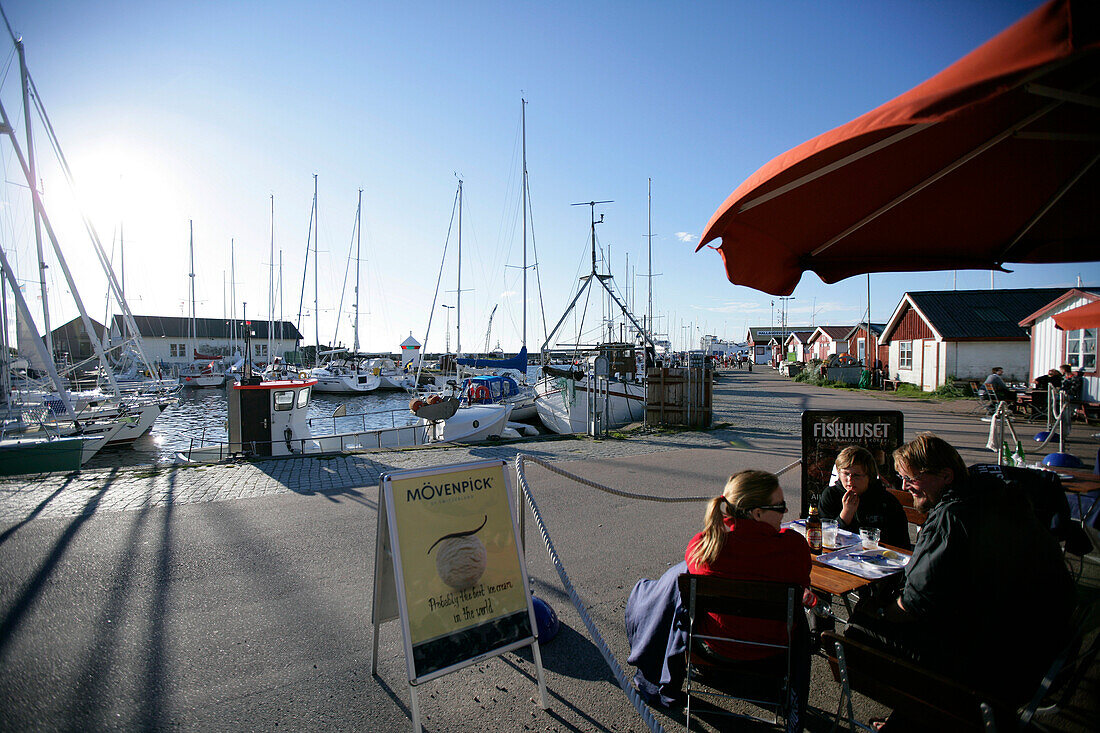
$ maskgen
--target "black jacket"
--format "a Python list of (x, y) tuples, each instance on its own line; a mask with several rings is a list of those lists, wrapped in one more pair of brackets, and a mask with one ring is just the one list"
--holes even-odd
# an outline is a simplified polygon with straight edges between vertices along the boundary
[(832, 484), (822, 492), (820, 500), (820, 511), (823, 519), (838, 519), (838, 528), (857, 533), (861, 527), (877, 527), (881, 532), (880, 542), (906, 549), (913, 547), (909, 535), (908, 521), (905, 512), (897, 498), (888, 492), (879, 479), (873, 479), (870, 486), (860, 497), (860, 502), (852, 522), (847, 524), (839, 518), (843, 507), (842, 500), (845, 490), (840, 484)]

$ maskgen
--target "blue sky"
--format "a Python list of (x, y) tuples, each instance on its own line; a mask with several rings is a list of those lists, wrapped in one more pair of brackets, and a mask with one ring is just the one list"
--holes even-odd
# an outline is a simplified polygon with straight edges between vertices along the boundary
[[(363, 189), (363, 249), (360, 341), (366, 350), (393, 350), (410, 332), (424, 340), (459, 173), (465, 184), (462, 330), (463, 348), (483, 348), (488, 313), (499, 304), (490, 341), (512, 350), (520, 344), (521, 288), (520, 265), (519, 172), (520, 97), (527, 96), (527, 159), (545, 316), (551, 327), (568, 302), (587, 258), (588, 209), (570, 203), (609, 198), (598, 233), (621, 290), (631, 283), (638, 312), (645, 311), (647, 179), (652, 178), (654, 300), (660, 328), (678, 344), (691, 332), (741, 338), (747, 326), (771, 324), (775, 298), (727, 283), (717, 252), (692, 252), (702, 228), (732, 189), (772, 157), (886, 101), (937, 72), (1034, 8), (1037, 2), (666, 2), (553, 3), (11, 2), (2, 3), (15, 32), (24, 36), (30, 70), (79, 183), (89, 213), (109, 249), (119, 221), (125, 231), (127, 292), (134, 312), (182, 316), (188, 297), (188, 220), (194, 220), (198, 315), (221, 318), (230, 275), (229, 242), (235, 240), (237, 297), (257, 319), (267, 316), (271, 197), (275, 199), (274, 246), (283, 253), (283, 317), (297, 321), (315, 172), (320, 188), (320, 340), (351, 343), (350, 289), (337, 313), (359, 188)], [(43, 137), (36, 132), (46, 201), (91, 313), (103, 313), (105, 289)], [(790, 323), (853, 323), (867, 307), (863, 277), (826, 287), (812, 274), (805, 276), (788, 307)], [(0, 231), (25, 277), (32, 277), (30, 225), (9, 143), (2, 143), (6, 189)], [(997, 288), (1100, 284), (1100, 264), (1019, 267), (994, 279)], [(951, 273), (873, 275), (872, 316), (885, 321), (905, 290), (950, 288), (957, 281)], [(428, 348), (443, 349), (444, 304), (456, 299), (453, 237)], [(18, 68), (7, 50), (0, 98), (20, 129)], [(51, 302), (55, 322), (75, 315), (54, 267)], [(544, 330), (532, 275), (528, 342), (537, 348)], [(989, 288), (989, 272), (958, 272), (958, 288)], [(301, 328), (311, 343), (314, 335), (312, 270)]]

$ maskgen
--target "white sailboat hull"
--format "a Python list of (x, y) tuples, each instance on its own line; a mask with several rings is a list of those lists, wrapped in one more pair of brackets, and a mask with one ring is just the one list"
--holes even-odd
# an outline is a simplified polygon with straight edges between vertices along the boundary
[[(535, 404), (539, 418), (547, 428), (558, 434), (569, 434), (587, 432), (589, 416), (589, 387), (587, 382), (556, 377), (544, 379), (537, 384)], [(610, 382), (603, 425), (606, 429), (621, 427), (630, 423), (643, 420), (645, 413), (645, 386), (641, 384), (616, 382)], [(604, 412), (603, 395), (599, 395), (598, 412)]]
[(313, 391), (320, 393), (353, 394), (359, 394), (371, 392), (377, 390), (381, 383), (381, 378), (372, 374), (363, 372), (359, 373), (334, 375), (322, 369), (311, 370), (310, 378), (318, 381)]

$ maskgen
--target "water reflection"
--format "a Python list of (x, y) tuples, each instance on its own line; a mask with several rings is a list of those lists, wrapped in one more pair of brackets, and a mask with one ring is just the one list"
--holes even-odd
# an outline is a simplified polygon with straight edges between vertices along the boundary
[[(130, 447), (114, 447), (101, 450), (85, 467), (92, 468), (172, 462), (177, 452), (205, 443), (226, 441), (228, 404), (225, 389), (186, 389), (181, 392), (179, 402), (169, 407), (159, 416), (150, 432), (140, 438)], [(416, 420), (408, 408), (410, 396), (399, 391), (383, 391), (358, 395), (314, 394), (308, 409), (311, 433), (316, 435), (410, 424)], [(341, 405), (345, 406), (348, 417), (332, 419), (332, 414)]]

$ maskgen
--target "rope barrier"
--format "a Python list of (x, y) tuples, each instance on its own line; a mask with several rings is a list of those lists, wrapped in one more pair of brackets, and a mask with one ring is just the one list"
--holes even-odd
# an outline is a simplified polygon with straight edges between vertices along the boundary
[[(521, 454), (516, 457), (517, 474), (520, 470), (523, 463), (530, 462), (538, 465), (552, 472), (579, 483), (609, 494), (621, 497), (663, 503), (705, 502), (711, 499), (714, 495), (682, 497), (673, 497), (652, 495), (628, 492), (606, 486), (564, 470), (545, 460)], [(800, 460), (792, 463), (777, 471), (775, 475), (779, 476), (801, 464)]]
[[(625, 672), (606, 643), (586, 610), (583, 602), (573, 586), (557, 553), (527, 482), (524, 464), (529, 460), (553, 471), (572, 478), (577, 478), (565, 472), (551, 468), (546, 462), (520, 454), (516, 458), (516, 467), (517, 479), (541, 535), (549, 556), (574, 606), (586, 627), (590, 636), (608, 665), (619, 684), (652, 733), (664, 733), (664, 729), (654, 717), (647, 705), (640, 697), (627, 677)], [(587, 480), (580, 480), (584, 484), (600, 488)], [(612, 491), (619, 495), (627, 495), (620, 492)]]

